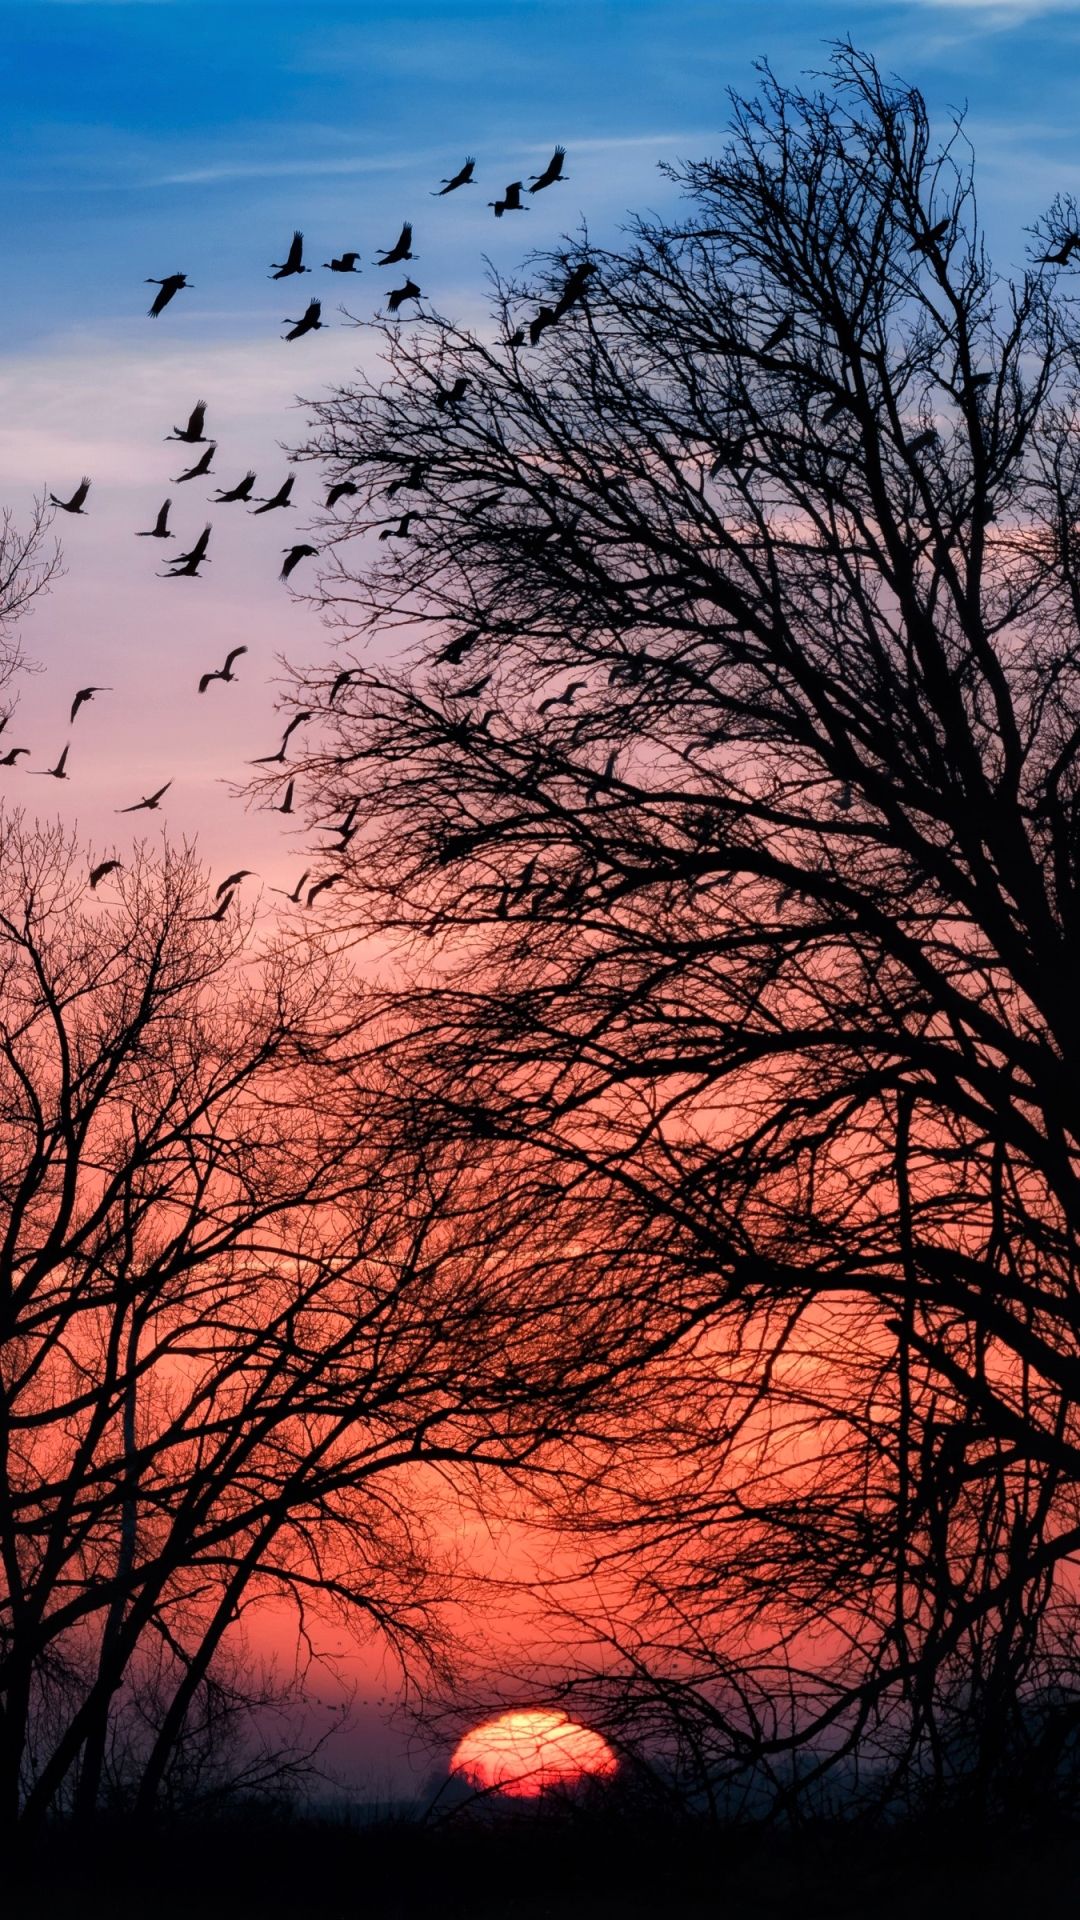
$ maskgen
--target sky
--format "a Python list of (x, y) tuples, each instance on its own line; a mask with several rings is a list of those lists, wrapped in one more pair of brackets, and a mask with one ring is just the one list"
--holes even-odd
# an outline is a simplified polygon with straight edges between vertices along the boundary
[[(42, 486), (67, 497), (84, 472), (93, 478), (85, 517), (58, 516), (67, 572), (24, 628), (24, 646), (40, 669), (26, 679), (3, 742), (32, 749), (17, 770), (0, 769), (2, 799), (78, 825), (97, 857), (123, 852), (137, 831), (195, 837), (214, 874), (251, 865), (265, 886), (289, 885), (307, 863), (304, 832), (272, 813), (250, 813), (231, 790), (249, 759), (277, 747), (280, 658), (320, 660), (331, 646), (313, 607), (278, 581), (283, 548), (302, 538), (321, 497), (312, 467), (298, 468), (295, 510), (252, 519), (240, 505), (208, 509), (206, 482), (172, 483), (190, 460), (164, 437), (204, 397), (221, 488), (254, 466), (264, 496), (287, 476), (287, 449), (305, 436), (303, 403), (373, 359), (374, 339), (337, 309), (368, 321), (398, 276), (371, 263), (408, 217), (415, 225), (413, 274), (432, 303), (454, 316), (483, 314), (485, 256), (503, 272), (581, 226), (610, 244), (627, 212), (673, 206), (657, 161), (700, 157), (720, 147), (729, 89), (752, 90), (754, 59), (766, 55), (785, 82), (826, 64), (829, 41), (846, 36), (924, 94), (936, 119), (967, 103), (983, 217), (999, 268), (1020, 267), (1026, 226), (1060, 189), (1080, 193), (1080, 5), (1066, 0), (850, 0), (777, 0), (765, 7), (734, 0), (88, 0), (0, 0), (0, 54), (6, 133), (0, 398), (0, 502), (21, 514)], [(136, 540), (168, 493), (181, 552), (211, 518), (210, 563), (199, 580), (158, 579), (164, 542)], [(555, 141), (567, 147), (566, 183), (536, 196), (526, 217), (496, 221), (487, 204), (509, 180), (541, 171)], [(364, 271), (349, 283), (323, 272), (276, 284), (267, 277), (300, 226), (312, 265), (357, 247)], [(177, 270), (193, 283), (154, 321), (145, 279)], [(289, 344), (280, 336), (312, 295), (323, 297), (326, 330)], [(199, 675), (241, 644), (236, 683), (196, 692)], [(115, 812), (170, 779), (163, 815), (118, 818)], [(472, 154), (478, 185), (438, 200), (428, 196)], [(402, 1767), (405, 1739), (377, 1739), (368, 1722), (364, 1755)], [(91, 681), (111, 687), (68, 724), (73, 690)], [(70, 738), (67, 782), (38, 780)]]

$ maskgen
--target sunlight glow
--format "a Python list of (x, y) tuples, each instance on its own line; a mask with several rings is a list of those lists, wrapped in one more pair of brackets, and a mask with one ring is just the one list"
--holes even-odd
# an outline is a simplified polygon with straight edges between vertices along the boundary
[(600, 1734), (571, 1720), (563, 1711), (549, 1709), (521, 1709), (509, 1711), (469, 1731), (460, 1742), (451, 1760), (451, 1772), (460, 1775), (477, 1787), (497, 1790), (516, 1797), (534, 1797), (551, 1788), (573, 1786), (586, 1778), (611, 1777), (617, 1769), (617, 1757)]

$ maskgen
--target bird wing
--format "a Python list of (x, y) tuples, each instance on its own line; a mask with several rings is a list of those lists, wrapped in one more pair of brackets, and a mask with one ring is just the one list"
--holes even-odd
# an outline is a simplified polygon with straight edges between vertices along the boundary
[(198, 684), (198, 692), (201, 694), (205, 693), (207, 687), (212, 680), (221, 676), (215, 671), (203, 673)]
[(230, 651), (227, 655), (225, 665), (226, 672), (230, 669), (234, 661), (239, 657), (245, 654), (248, 650), (247, 645), (240, 645)]
[(411, 249), (412, 239), (412, 224), (406, 221), (402, 227), (395, 250), (407, 251)]
[(287, 257), (286, 264), (287, 268), (294, 270), (300, 266), (302, 260), (303, 234), (301, 230), (295, 230)]
[(176, 289), (166, 283), (160, 287), (148, 311), (148, 317), (158, 317), (171, 298)]
[(159, 510), (155, 526), (155, 532), (159, 534), (164, 533), (167, 527), (167, 519), (171, 504), (171, 499), (167, 498)]
[(170, 780), (154, 793), (146, 798), (143, 804), (152, 806), (156, 804), (171, 787), (172, 781)]
[(79, 486), (75, 491), (68, 505), (73, 509), (81, 506), (86, 499), (91, 482), (89, 478), (84, 476), (81, 481)]
[(186, 431), (196, 440), (201, 437), (205, 418), (207, 402), (201, 400), (196, 403), (189, 417)]

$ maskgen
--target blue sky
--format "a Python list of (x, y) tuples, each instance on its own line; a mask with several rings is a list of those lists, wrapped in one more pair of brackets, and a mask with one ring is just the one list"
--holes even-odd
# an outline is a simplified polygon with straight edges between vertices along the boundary
[[(754, 57), (767, 54), (783, 80), (826, 63), (828, 41), (847, 35), (925, 93), (935, 116), (966, 101), (977, 154), (981, 212), (1001, 268), (1021, 262), (1024, 228), (1061, 188), (1080, 193), (1080, 4), (964, 0), (779, 0), (761, 7), (734, 0), (354, 0), (0, 0), (0, 61), (6, 124), (0, 430), (0, 502), (20, 510), (42, 483), (64, 493), (84, 471), (94, 478), (87, 519), (62, 523), (68, 574), (26, 628), (25, 645), (43, 669), (28, 680), (6, 739), (32, 748), (31, 768), (49, 766), (67, 738), (72, 688), (92, 680), (111, 684), (71, 729), (70, 781), (62, 788), (16, 769), (0, 796), (78, 822), (99, 855), (128, 845), (132, 828), (112, 811), (170, 777), (169, 832), (198, 835), (211, 866), (252, 865), (269, 885), (293, 881), (307, 842), (272, 815), (247, 815), (224, 783), (277, 744), (276, 657), (316, 658), (330, 645), (313, 611), (277, 581), (282, 548), (302, 532), (317, 495), (313, 473), (301, 471), (297, 513), (250, 521), (238, 507), (209, 513), (206, 487), (170, 485), (179, 452), (162, 437), (206, 396), (220, 485), (257, 466), (262, 494), (285, 477), (285, 447), (304, 432), (295, 397), (345, 378), (371, 345), (336, 312), (341, 292), (325, 275), (276, 287), (266, 273), (299, 225), (315, 264), (346, 247), (360, 248), (365, 271), (348, 289), (353, 312), (368, 316), (394, 280), (370, 261), (413, 218), (420, 285), (445, 312), (481, 311), (485, 252), (504, 270), (587, 219), (594, 235), (610, 242), (626, 209), (671, 205), (655, 163), (719, 148), (730, 88), (752, 89)], [(169, 492), (181, 535), (214, 519), (212, 562), (203, 581), (160, 581), (158, 543), (134, 541)], [(514, 176), (539, 171), (556, 140), (568, 147), (566, 184), (537, 197), (526, 217), (495, 222), (485, 203)], [(297, 289), (324, 294), (329, 329), (294, 346), (281, 342), (281, 319), (302, 310)], [(146, 319), (147, 277), (181, 268), (194, 282), (157, 323)], [(195, 694), (198, 674), (243, 642), (238, 684)], [(473, 153), (480, 185), (438, 202), (428, 192)]]

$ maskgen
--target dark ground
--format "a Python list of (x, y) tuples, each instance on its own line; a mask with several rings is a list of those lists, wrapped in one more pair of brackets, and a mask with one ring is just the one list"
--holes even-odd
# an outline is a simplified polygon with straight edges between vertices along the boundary
[(763, 1829), (720, 1832), (649, 1820), (563, 1821), (516, 1815), (497, 1822), (426, 1830), (404, 1824), (360, 1831), (300, 1820), (177, 1828), (152, 1833), (113, 1829), (82, 1839), (60, 1831), (4, 1872), (0, 1904), (6, 1920), (299, 1920), (499, 1920), (742, 1920), (985, 1920), (1024, 1920), (1028, 1914), (1073, 1914), (1080, 1885), (1080, 1828), (1005, 1840), (950, 1831), (856, 1831), (822, 1826), (794, 1838)]

